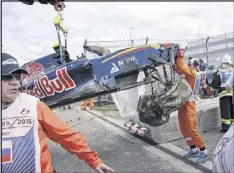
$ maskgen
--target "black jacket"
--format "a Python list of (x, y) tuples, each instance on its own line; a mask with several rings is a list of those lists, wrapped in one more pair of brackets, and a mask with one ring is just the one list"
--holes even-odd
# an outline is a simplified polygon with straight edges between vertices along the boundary
[(220, 93), (226, 89), (227, 88), (224, 88), (220, 87), (222, 82), (221, 79), (220, 74), (218, 69), (214, 74), (214, 77), (212, 81), (211, 87), (214, 89), (218, 89), (219, 90), (219, 94)]

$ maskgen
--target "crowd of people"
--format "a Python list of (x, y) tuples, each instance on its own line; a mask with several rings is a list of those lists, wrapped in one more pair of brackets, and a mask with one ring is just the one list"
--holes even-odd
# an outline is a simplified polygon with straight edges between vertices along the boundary
[(228, 85), (228, 80), (233, 73), (233, 61), (231, 56), (227, 54), (226, 54), (222, 57), (220, 65), (216, 70), (213, 65), (208, 66), (208, 65), (205, 60), (198, 59), (190, 57), (188, 60), (188, 64), (192, 60), (196, 61), (194, 63), (197, 67), (197, 72), (200, 73), (201, 78), (199, 95), (202, 99), (218, 97), (220, 101), (221, 124), (222, 128), (221, 129), (222, 132), (226, 132), (229, 128), (231, 125), (234, 118), (232, 100), (231, 102), (232, 95), (230, 90), (227, 90), (227, 88), (231, 88), (229, 83)]
[[(209, 67), (208, 63), (203, 59), (196, 59), (197, 65), (198, 66), (197, 71), (200, 72), (201, 76), (201, 80), (200, 95), (202, 98), (210, 98), (217, 97), (221, 92), (225, 90), (225, 84), (232, 72), (233, 68), (233, 64), (232, 59), (230, 55), (227, 54), (223, 56), (221, 61), (220, 66), (215, 69), (214, 65), (211, 64)], [(192, 58), (191, 56), (188, 60), (188, 63)]]

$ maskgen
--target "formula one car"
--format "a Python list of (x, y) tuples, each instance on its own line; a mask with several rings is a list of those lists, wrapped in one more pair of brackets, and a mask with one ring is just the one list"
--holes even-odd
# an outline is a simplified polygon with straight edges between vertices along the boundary
[[(83, 57), (76, 60), (72, 60), (62, 63), (61, 62), (57, 53), (46, 56), (30, 62), (22, 67), (29, 71), (29, 75), (22, 78), (22, 84), (25, 88), (24, 92), (38, 97), (48, 105), (51, 107), (55, 107), (79, 101), (96, 96), (119, 91), (151, 83), (152, 84), (158, 82), (162, 85), (162, 89), (156, 93), (152, 90), (151, 97), (146, 100), (159, 99), (159, 98), (177, 86), (178, 81), (176, 79), (173, 68), (173, 64), (175, 59), (174, 52), (178, 50), (178, 45), (174, 44), (151, 44), (153, 45), (148, 45), (124, 49), (109, 54), (101, 58), (88, 60), (88, 59)], [(140, 71), (144, 71), (146, 77), (144, 81), (137, 82), (137, 78)], [(163, 67), (161, 72), (156, 68)], [(166, 68), (166, 66), (170, 67), (170, 73)], [(160, 111), (159, 107), (156, 111)], [(159, 112), (156, 114), (164, 114)], [(86, 49), (91, 48), (86, 46)]]
[[(65, 47), (61, 46), (60, 36), (58, 33), (59, 39), (59, 44), (54, 47), (57, 52), (24, 64), (22, 67), (29, 71), (29, 75), (22, 76), (22, 80), (23, 92), (36, 96), (52, 108), (72, 103), (96, 96), (128, 89), (142, 85), (151, 84), (152, 92), (144, 94), (139, 100), (138, 110), (142, 121), (155, 126), (161, 125), (165, 123), (169, 120), (170, 113), (174, 111), (187, 100), (191, 93), (189, 87), (183, 78), (176, 78), (174, 68), (176, 53), (179, 49), (178, 44), (155, 44), (145, 45), (123, 49), (111, 53), (103, 48), (85, 45), (83, 46), (85, 50), (98, 54), (102, 58), (88, 59), (83, 56), (75, 60), (71, 60), (68, 53), (66, 39), (65, 40)], [(61, 22), (62, 17), (59, 16), (54, 20), (57, 31), (61, 29), (66, 37), (67, 31)], [(141, 81), (137, 81), (138, 74), (142, 71), (145, 73), (145, 79)], [(181, 94), (182, 89), (188, 88), (186, 94)]]

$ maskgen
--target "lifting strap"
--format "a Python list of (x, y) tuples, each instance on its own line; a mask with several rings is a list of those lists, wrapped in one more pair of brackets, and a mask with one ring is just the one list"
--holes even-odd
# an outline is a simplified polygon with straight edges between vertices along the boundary
[(60, 34), (60, 30), (63, 33), (65, 42), (65, 49), (67, 49), (67, 38), (68, 30), (65, 25), (63, 21), (62, 13), (60, 12), (57, 13), (59, 14), (55, 17), (54, 18), (53, 22), (54, 22), (56, 29), (58, 37), (59, 46), (60, 52), (60, 60), (63, 65), (65, 62), (65, 53), (63, 48), (62, 47), (61, 39)]

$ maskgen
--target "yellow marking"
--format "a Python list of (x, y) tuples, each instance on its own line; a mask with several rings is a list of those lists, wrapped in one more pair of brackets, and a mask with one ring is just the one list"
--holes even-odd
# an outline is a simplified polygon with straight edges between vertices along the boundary
[(221, 94), (220, 92), (218, 96), (220, 97), (223, 96), (232, 96), (233, 92), (232, 94), (232, 91), (229, 91), (225, 90), (221, 92)]
[(112, 56), (107, 59), (103, 60), (102, 63), (104, 63), (122, 54), (130, 52), (134, 50), (136, 50), (142, 48), (153, 47), (155, 49), (159, 49), (160, 47), (160, 45), (158, 44), (153, 44), (149, 45), (139, 46), (131, 48), (130, 48), (126, 50), (120, 52)]
[(59, 43), (57, 43), (53, 45), (53, 48), (55, 48), (59, 47)]
[(60, 31), (61, 29), (63, 33), (67, 33), (68, 31), (63, 21), (62, 14), (60, 13), (58, 13), (58, 16), (54, 17), (54, 24), (60, 28)]
[(230, 125), (232, 122), (232, 120), (230, 119), (221, 119), (221, 122), (225, 124)]

